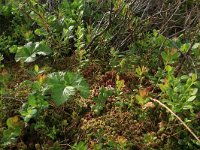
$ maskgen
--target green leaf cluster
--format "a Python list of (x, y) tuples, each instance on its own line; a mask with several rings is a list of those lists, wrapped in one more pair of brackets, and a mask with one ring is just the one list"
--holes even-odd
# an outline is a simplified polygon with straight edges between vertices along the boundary
[(29, 95), (28, 100), (28, 102), (23, 104), (21, 111), (20, 109), (20, 113), (24, 119), (25, 122), (28, 122), (30, 119), (35, 117), (41, 113), (41, 111), (43, 111), (46, 107), (47, 109), (49, 105), (47, 101), (45, 101), (43, 96), (41, 95), (38, 94), (40, 93), (37, 93), (33, 95)]
[(100, 88), (100, 92), (98, 96), (93, 98), (93, 101), (96, 103), (94, 104), (96, 105), (92, 106), (92, 110), (96, 113), (98, 114), (104, 109), (105, 105), (106, 102), (109, 97), (110, 96), (111, 96), (113, 92), (111, 90), (104, 88), (106, 87), (101, 87), (103, 88)]
[(197, 74), (192, 74), (191, 76), (185, 75), (184, 75), (180, 77), (174, 77), (173, 72), (174, 74), (174, 68), (168, 65), (165, 68), (167, 72), (167, 76), (165, 79), (164, 84), (159, 84), (159, 86), (163, 93), (164, 93), (163, 97), (163, 101), (169, 105), (170, 105), (173, 111), (176, 112), (183, 112), (189, 110), (193, 114), (195, 109), (197, 109), (200, 105), (200, 104), (196, 98), (196, 97), (198, 90), (199, 89), (195, 88), (195, 84), (197, 84)]
[(23, 124), (21, 120), (20, 120), (18, 116), (13, 116), (15, 117), (11, 117), (7, 119), (6, 124), (8, 128), (5, 131), (4, 129), (3, 135), (3, 139), (2, 137), (1, 141), (3, 144), (3, 146), (7, 146), (15, 142), (16, 142), (16, 138), (22, 134)]

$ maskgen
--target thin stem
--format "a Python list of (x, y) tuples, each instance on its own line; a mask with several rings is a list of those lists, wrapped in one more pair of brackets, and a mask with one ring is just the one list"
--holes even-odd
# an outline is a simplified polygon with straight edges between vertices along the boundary
[(198, 137), (186, 124), (182, 119), (178, 116), (168, 107), (164, 104), (158, 100), (153, 98), (150, 99), (155, 102), (156, 102), (160, 105), (166, 109), (180, 121), (183, 125), (193, 136), (200, 144), (200, 139)]

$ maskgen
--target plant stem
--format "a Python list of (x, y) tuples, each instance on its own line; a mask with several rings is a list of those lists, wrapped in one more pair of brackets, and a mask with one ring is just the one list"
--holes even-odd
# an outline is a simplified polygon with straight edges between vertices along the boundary
[(150, 99), (155, 102), (156, 102), (160, 105), (166, 109), (180, 121), (183, 125), (193, 136), (200, 144), (200, 139), (198, 137), (186, 124), (182, 119), (178, 116), (168, 107), (164, 104), (158, 100), (153, 98)]

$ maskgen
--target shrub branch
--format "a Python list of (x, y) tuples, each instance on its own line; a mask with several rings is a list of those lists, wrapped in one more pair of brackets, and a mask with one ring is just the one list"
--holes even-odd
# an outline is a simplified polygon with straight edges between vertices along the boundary
[(158, 100), (153, 98), (150, 99), (155, 102), (156, 102), (167, 110), (179, 120), (183, 125), (193, 136), (200, 144), (200, 139), (198, 137), (186, 124), (181, 118), (177, 115), (168, 107), (164, 104)]

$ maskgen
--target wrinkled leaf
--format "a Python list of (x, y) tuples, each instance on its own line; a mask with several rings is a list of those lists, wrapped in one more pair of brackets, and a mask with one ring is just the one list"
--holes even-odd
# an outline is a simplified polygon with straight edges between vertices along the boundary
[(37, 55), (41, 55), (44, 56), (48, 55), (52, 53), (52, 51), (43, 41), (41, 42), (36, 42), (34, 43), (30, 42), (21, 47), (18, 47), (18, 49), (15, 56), (15, 59), (17, 62), (20, 61), (20, 60), (25, 62), (28, 63), (35, 61), (37, 59)]
[(89, 87), (88, 85), (82, 76), (78, 74), (70, 72), (56, 72), (48, 75), (47, 80), (47, 87), (56, 105), (60, 105), (69, 100), (70, 100), (71, 96), (75, 95), (76, 91), (80, 92), (80, 95), (85, 98), (87, 98), (89, 95)]
[(54, 101), (58, 106), (69, 100), (70, 100), (71, 96), (73, 96), (75, 93), (75, 88), (71, 86), (69, 86), (65, 87), (61, 85), (62, 86), (54, 86), (54, 88), (52, 88), (52, 97)]

